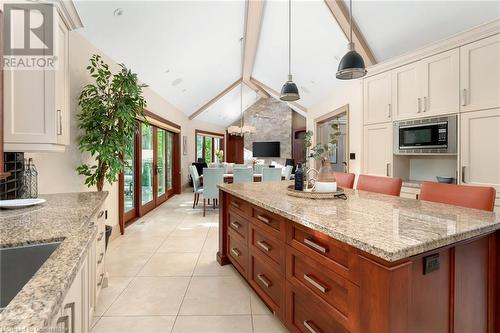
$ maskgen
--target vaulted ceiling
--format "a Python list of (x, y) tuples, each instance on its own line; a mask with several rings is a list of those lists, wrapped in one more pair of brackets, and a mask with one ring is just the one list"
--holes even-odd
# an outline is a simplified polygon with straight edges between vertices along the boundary
[[(244, 0), (222, 1), (96, 1), (74, 0), (84, 25), (80, 32), (115, 61), (124, 63), (139, 74), (140, 79), (188, 116), (196, 114), (199, 119), (227, 126), (239, 119), (240, 105), (239, 85), (236, 81), (241, 78), (241, 39), (248, 23), (257, 28), (255, 57), (249, 66), (251, 79), (245, 82), (252, 87), (265, 90), (257, 93), (244, 84), (244, 107), (250, 106), (261, 96), (277, 94), (286, 79), (288, 63), (288, 1), (266, 0), (260, 8), (261, 15), (247, 21), (247, 4)], [(489, 21), (500, 18), (500, 1), (369, 1), (353, 0), (354, 19), (376, 61), (380, 62)], [(332, 13), (337, 8), (347, 8), (342, 0), (292, 0), (292, 72), (302, 97), (294, 107), (305, 110), (333, 92), (339, 83), (334, 77), (340, 59), (346, 51), (347, 37)]]

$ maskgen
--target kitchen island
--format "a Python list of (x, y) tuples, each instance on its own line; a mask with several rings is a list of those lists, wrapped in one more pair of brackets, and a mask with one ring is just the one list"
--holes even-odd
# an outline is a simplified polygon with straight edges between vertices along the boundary
[(285, 189), (291, 182), (220, 184), (219, 249), (217, 259), (221, 265), (231, 263), (248, 282), (264, 302), (285, 324), (291, 332), (317, 333), (344, 332), (382, 333), (387, 332), (498, 332), (500, 313), (498, 305), (500, 280), (498, 261), (500, 257), (499, 242), (500, 217), (495, 213), (354, 190), (346, 190), (347, 199), (310, 200), (288, 196)]
[[(8, 304), (0, 314), (0, 332), (10, 332), (69, 331), (70, 326), (75, 332), (89, 331), (90, 307), (94, 306), (96, 295), (94, 286), (99, 283), (95, 275), (104, 273), (96, 270), (97, 267), (103, 267), (104, 245), (104, 221), (105, 215), (103, 204), (109, 192), (87, 192), (83, 193), (75, 193), (40, 195), (48, 201), (38, 206), (13, 210), (0, 210), (0, 249), (24, 249), (41, 245), (56, 244), (57, 248), (43, 263), (37, 271)], [(29, 259), (25, 257), (16, 263), (16, 270), (23, 270)], [(15, 274), (14, 271), (1, 274)], [(102, 258), (98, 257), (102, 252)], [(101, 265), (97, 265), (99, 259)]]

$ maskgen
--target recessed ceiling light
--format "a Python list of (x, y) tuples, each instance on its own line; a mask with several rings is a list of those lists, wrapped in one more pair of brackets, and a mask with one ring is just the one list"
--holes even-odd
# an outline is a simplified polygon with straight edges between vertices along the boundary
[(165, 73), (169, 73), (170, 71), (170, 69), (166, 69), (165, 72)]
[(182, 91), (183, 93), (187, 92), (187, 89), (183, 89)]
[(310, 81), (311, 84), (315, 84), (315, 81), (313, 80)]
[(118, 8), (114, 10), (113, 15), (116, 16), (122, 16), (124, 11), (122, 8)]
[(173, 80), (171, 84), (173, 85), (171, 86), (176, 86), (180, 84), (181, 83), (183, 79), (182, 78), (178, 78), (174, 80)]

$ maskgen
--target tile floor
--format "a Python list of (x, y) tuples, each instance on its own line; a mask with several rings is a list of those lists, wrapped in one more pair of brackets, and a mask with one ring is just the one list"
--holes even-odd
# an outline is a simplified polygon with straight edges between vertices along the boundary
[(128, 228), (125, 235), (116, 239), (110, 243), (106, 259), (107, 270), (109, 274), (109, 287), (102, 290), (96, 310), (92, 333), (148, 333), (152, 332), (179, 333), (283, 333), (287, 331), (271, 313), (231, 265), (222, 267), (216, 262), (215, 257), (218, 246), (218, 211), (210, 209), (203, 218), (201, 204), (198, 208), (192, 209), (192, 193), (185, 193), (171, 199)]

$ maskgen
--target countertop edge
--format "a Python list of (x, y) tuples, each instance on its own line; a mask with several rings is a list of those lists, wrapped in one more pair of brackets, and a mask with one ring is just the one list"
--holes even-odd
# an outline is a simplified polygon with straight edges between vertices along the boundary
[(376, 257), (391, 263), (410, 258), (418, 255), (473, 238), (486, 235), (499, 229), (498, 225), (487, 226), (471, 231), (465, 232), (426, 243), (414, 246), (410, 246), (403, 251), (389, 252), (353, 238), (326, 228), (313, 222), (306, 221), (286, 211), (269, 205), (255, 198), (250, 197), (243, 194), (230, 188), (222, 186), (217, 186), (220, 190), (244, 200), (250, 203), (270, 211), (301, 225), (323, 233), (339, 241), (347, 244)]

